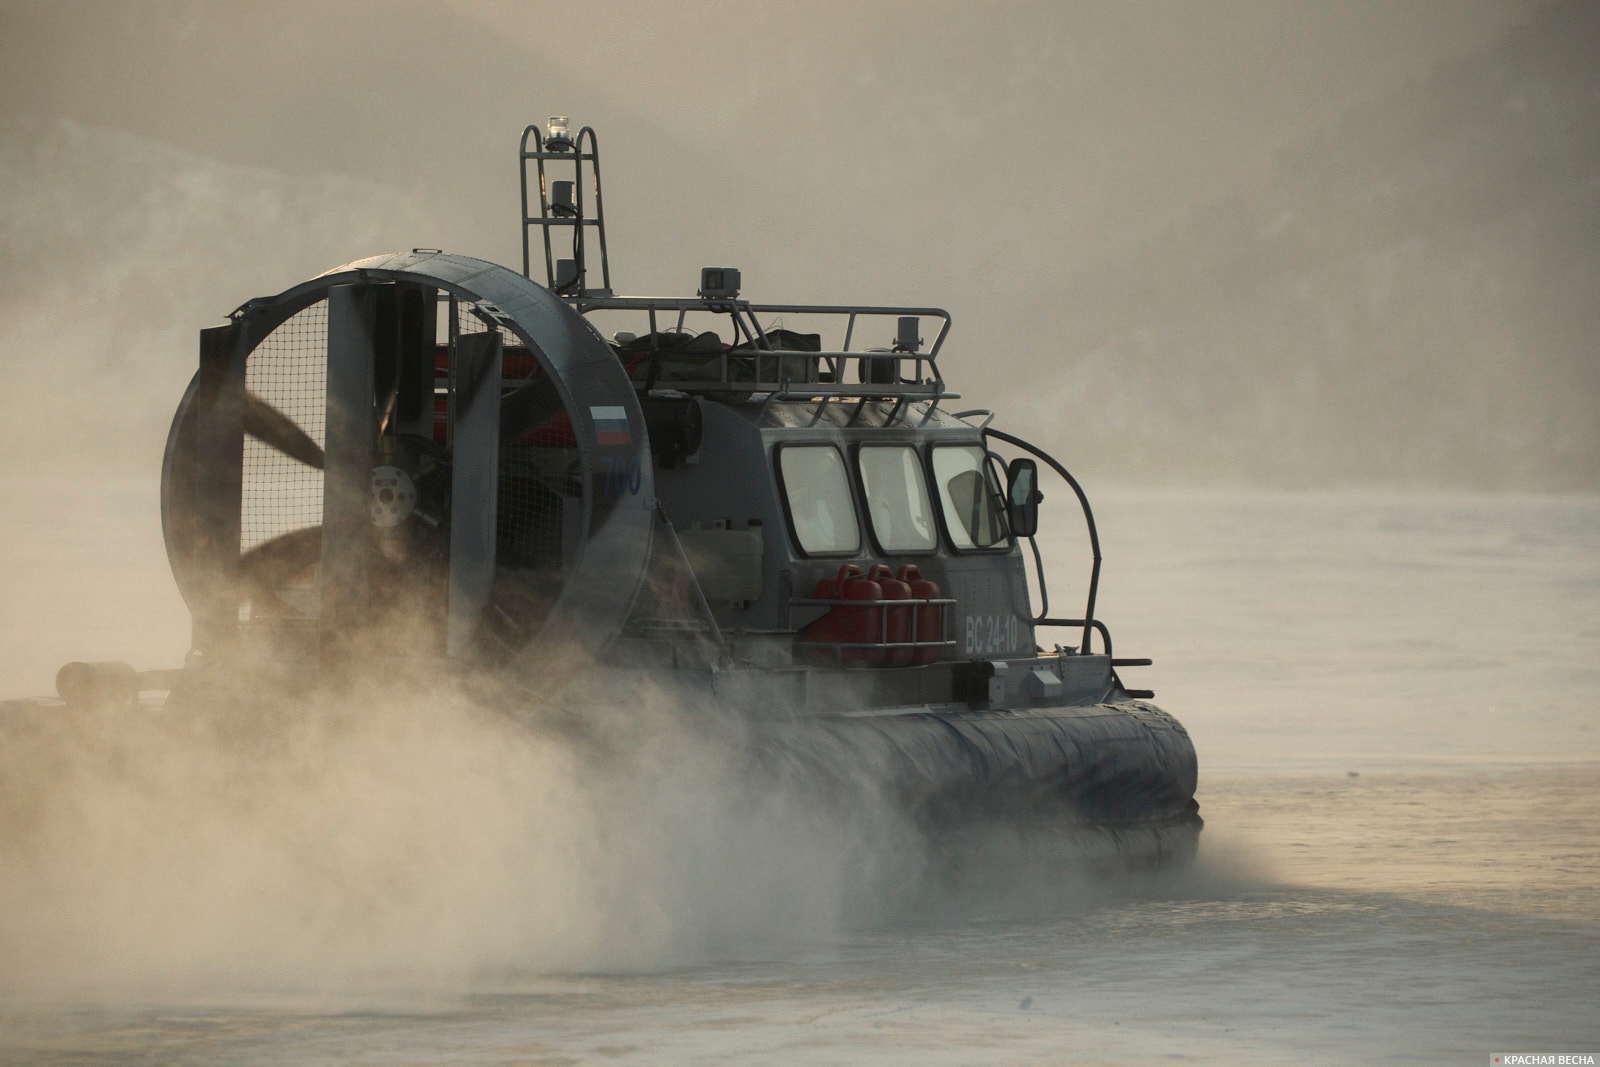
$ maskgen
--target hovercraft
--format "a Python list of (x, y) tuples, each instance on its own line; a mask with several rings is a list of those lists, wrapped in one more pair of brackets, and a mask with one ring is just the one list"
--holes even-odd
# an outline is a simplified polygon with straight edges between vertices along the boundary
[[(1101, 560), (1093, 514), (1078, 482), (1047, 453), (995, 427), (990, 411), (955, 411), (940, 366), (951, 318), (940, 308), (756, 303), (742, 295), (738, 269), (704, 267), (694, 297), (619, 297), (611, 289), (596, 134), (556, 120), (521, 136), (523, 270), (425, 248), (355, 261), (272, 296), (250, 300), (199, 336), (199, 367), (175, 413), (162, 469), (162, 521), (173, 574), (193, 618), (192, 647), (181, 670), (139, 671), (122, 664), (68, 664), (57, 678), (67, 704), (181, 701), (227, 686), (291, 693), (389, 669), (451, 679), (510, 712), (553, 701), (574, 718), (654, 689), (740, 713), (756, 750), (798, 752), (819, 765), (868, 767), (922, 824), (993, 820), (1095, 828), (1167, 855), (1191, 851), (1199, 829), (1196, 753), (1184, 728), (1118, 675), (1150, 660), (1117, 658), (1095, 607)], [(1035, 543), (1044, 474), (1059, 478), (1081, 503), (1092, 556), (1082, 617), (1052, 617), (1029, 602), (1029, 557), (1043, 601), (1044, 571)]]

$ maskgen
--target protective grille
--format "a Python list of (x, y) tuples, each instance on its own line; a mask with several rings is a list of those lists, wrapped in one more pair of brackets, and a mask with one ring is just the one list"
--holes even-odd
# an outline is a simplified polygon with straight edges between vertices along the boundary
[[(562, 563), (564, 524), (576, 522), (578, 455), (567, 416), (563, 413), (501, 450), (498, 464), (497, 553), (500, 566), (556, 572)], [(253, 350), (246, 365), (246, 388), (293, 421), (320, 446), (325, 444), (327, 304), (321, 299), (285, 321)], [(323, 474), (247, 434), (244, 439), (240, 551), (246, 551), (283, 534), (322, 523)], [(505, 389), (516, 388), (525, 379), (543, 374), (517, 335), (480, 317), (472, 304), (462, 302), (457, 319), (462, 335), (500, 328), (505, 349)], [(441, 334), (447, 333), (445, 309), (440, 307)]]
[[(325, 416), (327, 303), (320, 300), (286, 320), (255, 348), (246, 363), (245, 388), (288, 417), (320, 446), (325, 444)], [(323, 472), (293, 459), (247, 434), (244, 441), (241, 525), (241, 551), (246, 551), (283, 533), (322, 523)]]
[[(560, 568), (565, 511), (578, 506), (577, 500), (566, 500), (562, 491), (576, 470), (577, 454), (569, 420), (564, 413), (542, 426), (533, 428), (515, 443), (502, 448), (499, 460), (496, 528), (498, 564), (505, 567), (553, 570)], [(504, 391), (515, 389), (525, 381), (544, 374), (522, 341), (506, 327), (496, 327), (502, 331)], [(458, 318), (460, 334), (483, 332), (492, 327), (468, 305), (464, 305)]]
[(502, 449), (498, 467), (499, 488), (496, 526), (498, 559), (502, 566), (554, 569), (560, 565), (564, 514), (567, 506), (577, 507), (577, 501), (568, 501), (549, 485), (560, 480), (542, 473), (539, 453), (547, 450), (507, 446)]

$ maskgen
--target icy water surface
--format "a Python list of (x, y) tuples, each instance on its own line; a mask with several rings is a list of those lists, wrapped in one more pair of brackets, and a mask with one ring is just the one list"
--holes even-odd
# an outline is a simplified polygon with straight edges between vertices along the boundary
[[(11, 750), (51, 756), (48, 769), (0, 761), (0, 995), (0, 1061), (22, 1063), (598, 1063), (1485, 1062), (1493, 1051), (1600, 1051), (1600, 500), (1552, 498), (1112, 492), (1096, 495), (1106, 558), (1101, 607), (1122, 656), (1154, 655), (1157, 665), (1125, 672), (1189, 725), (1201, 757), (1202, 857), (1190, 872), (1114, 879), (1059, 867), (1046, 842), (1007, 857), (956, 890), (877, 907), (871, 893), (894, 888), (893, 825), (838, 832), (803, 803), (755, 805), (681, 748), (599, 793), (556, 749), (521, 743), (472, 718), (418, 717), (378, 736), (343, 721), (262, 747), (254, 765), (230, 765), (210, 739), (184, 735), (205, 760), (162, 760), (159, 723), (111, 740), (91, 732), (61, 744), (8, 734)], [(161, 586), (158, 536), (119, 557), (93, 550), (154, 516), (126, 486), (85, 502), (64, 491), (24, 486), (11, 496), (72, 519), (47, 537), (14, 513), (0, 519), (11, 587), (0, 693), (40, 692), (63, 657), (151, 656), (183, 646), (182, 616)], [(1076, 615), (1080, 573), (1072, 531), (1047, 544), (1053, 612)], [(58, 582), (88, 572), (97, 588)]]

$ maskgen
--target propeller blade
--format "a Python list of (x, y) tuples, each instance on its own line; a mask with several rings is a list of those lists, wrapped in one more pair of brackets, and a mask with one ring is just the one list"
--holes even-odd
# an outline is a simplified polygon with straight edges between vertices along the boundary
[(239, 566), (242, 580), (255, 591), (275, 595), (276, 590), (298, 574), (319, 561), (322, 554), (323, 527), (313, 526), (287, 532), (255, 546), (240, 557)]
[(474, 639), (490, 601), (496, 564), (495, 546), (501, 404), (502, 338), (498, 328), (486, 332), (460, 335), (456, 345), (450, 546), (449, 565), (450, 573), (447, 636), (447, 653), (452, 656), (464, 656)]
[(325, 668), (336, 660), (344, 639), (367, 619), (368, 570), (373, 550), (371, 543), (371, 480), (375, 457), (373, 286), (366, 284), (335, 285), (328, 290), (326, 416), (321, 585), (321, 626)]
[(256, 394), (246, 391), (243, 400), (242, 418), (244, 431), (288, 456), (316, 469), (323, 469), (325, 460), (323, 449), (304, 431), (284, 414)]

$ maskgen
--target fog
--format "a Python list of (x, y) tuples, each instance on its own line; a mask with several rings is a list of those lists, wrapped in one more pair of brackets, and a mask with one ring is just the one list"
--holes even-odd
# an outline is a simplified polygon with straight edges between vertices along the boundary
[(656, 698), (590, 712), (579, 733), (554, 723), (524, 723), (427, 686), (357, 688), (331, 696), (275, 704), (236, 696), (178, 710), (8, 717), (0, 757), (0, 960), (0, 987), (8, 997), (195, 998), (265, 990), (462, 991), (514, 971), (657, 969), (707, 959), (790, 950), (866, 920), (889, 888), (918, 871), (911, 835), (863, 782), (847, 794), (820, 795), (817, 784), (747, 775), (736, 724)]

